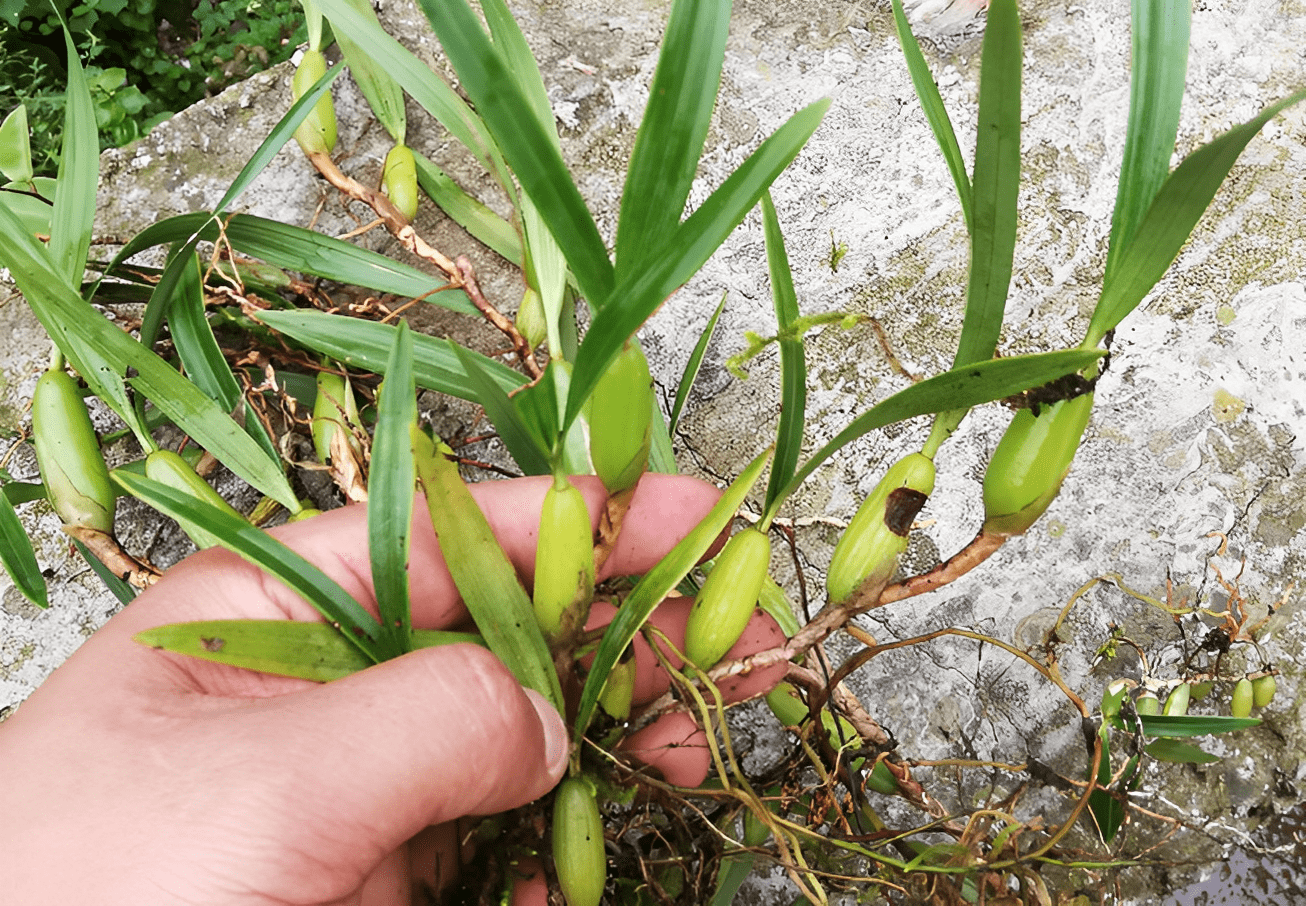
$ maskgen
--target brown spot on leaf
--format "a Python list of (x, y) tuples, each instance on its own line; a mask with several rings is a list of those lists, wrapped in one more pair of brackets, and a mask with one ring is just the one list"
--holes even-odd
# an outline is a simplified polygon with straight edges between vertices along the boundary
[(205, 651), (213, 653), (221, 652), (225, 646), (225, 639), (218, 637), (200, 637), (201, 646)]

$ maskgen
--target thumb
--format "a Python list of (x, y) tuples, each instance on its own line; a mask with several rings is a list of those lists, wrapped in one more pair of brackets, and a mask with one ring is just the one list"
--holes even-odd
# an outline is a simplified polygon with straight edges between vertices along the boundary
[(263, 814), (293, 816), (293, 821), (274, 830), (281, 851), (315, 853), (315, 858), (344, 869), (347, 862), (363, 876), (385, 855), (428, 826), (471, 814), (489, 814), (517, 807), (543, 795), (557, 783), (565, 769), (568, 752), (567, 731), (557, 711), (539, 694), (524, 690), (504, 665), (488, 651), (469, 644), (418, 650), (329, 684), (254, 702), (241, 702), (242, 738), (256, 741), (260, 766), (252, 801), (264, 803)]

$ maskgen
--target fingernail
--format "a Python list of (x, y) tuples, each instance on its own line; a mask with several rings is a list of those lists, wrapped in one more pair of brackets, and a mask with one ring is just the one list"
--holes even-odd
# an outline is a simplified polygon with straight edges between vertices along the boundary
[(566, 768), (569, 752), (569, 740), (566, 726), (558, 712), (544, 696), (534, 690), (527, 689), (526, 692), (538, 714), (545, 737), (545, 756), (549, 772), (552, 776), (561, 777)]

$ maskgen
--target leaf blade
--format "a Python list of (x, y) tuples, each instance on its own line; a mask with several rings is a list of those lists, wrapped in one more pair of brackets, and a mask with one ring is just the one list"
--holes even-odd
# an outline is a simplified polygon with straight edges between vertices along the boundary
[(214, 212), (223, 212), (240, 196), (275, 157), (316, 105), (318, 99), (328, 90), (344, 69), (344, 62), (333, 66), (299, 98), (290, 107), (242, 168), (218, 204), (214, 208)]
[(757, 203), (763, 193), (796, 156), (820, 122), (830, 102), (822, 99), (797, 112), (744, 161), (681, 226), (655, 262), (615, 288), (611, 303), (600, 307), (578, 351), (564, 424), (564, 428), (572, 422), (599, 379), (628, 339), (665, 299), (696, 272)]
[(1017, 226), (1017, 207), (1020, 173), (1021, 95), (1021, 24), (1014, 0), (994, 0), (989, 7), (983, 43), (976, 149), (972, 187), (971, 259), (966, 296), (966, 308), (954, 363), (955, 367), (991, 358), (998, 341), (1012, 274)]
[(897, 33), (916, 94), (955, 184), (968, 232), (973, 229), (972, 188), (956, 135), (935, 81), (911, 29), (900, 0), (892, 0), (892, 9)]
[(382, 631), (391, 637), (391, 643), (401, 651), (410, 651), (412, 632), (408, 567), (416, 475), (409, 428), (417, 423), (417, 411), (412, 366), (412, 335), (406, 322), (401, 322), (397, 330), (380, 391), (377, 421), (374, 432), (368, 483), (368, 531), (371, 572)]
[(439, 452), (422, 433), (413, 432), (418, 478), (424, 490), (432, 523), (439, 538), (442, 555), (470, 614), (491, 651), (498, 656), (523, 685), (540, 693), (563, 714), (565, 707), (558, 678), (546, 643), (534, 615), (533, 607), (512, 566), (500, 547), (482, 512), (458, 473), (456, 465)]
[(1258, 718), (1241, 718), (1217, 715), (1143, 715), (1138, 715), (1144, 733), (1148, 736), (1176, 739), (1229, 732), (1259, 726), (1262, 721)]
[(67, 84), (65, 95), (64, 137), (55, 190), (49, 250), (57, 272), (71, 287), (80, 287), (85, 268), (93, 230), (99, 171), (99, 137), (94, 108), (85, 74), (70, 32), (61, 17), (67, 56)]
[(448, 283), (415, 268), (358, 246), (296, 226), (252, 215), (238, 214), (227, 216), (219, 223), (210, 212), (197, 212), (168, 218), (151, 225), (134, 236), (116, 255), (110, 267), (111, 271), (133, 255), (159, 244), (197, 239), (213, 242), (222, 232), (233, 248), (278, 267), (410, 298), (427, 297), (436, 304), (464, 314), (479, 314), (460, 290), (439, 291)]
[(1171, 4), (1164, 0), (1136, 0), (1132, 3), (1130, 103), (1121, 173), (1112, 219), (1104, 281), (1112, 280), (1122, 250), (1132, 241), (1140, 221), (1168, 174), (1175, 143), (1186, 76), (1191, 24), (1191, 4)]
[(1146, 754), (1160, 761), (1171, 763), (1211, 764), (1220, 761), (1219, 757), (1205, 751), (1194, 745), (1185, 743), (1172, 738), (1161, 737), (1153, 740), (1147, 744), (1144, 750)]
[(674, 435), (679, 419), (714, 333), (721, 314), (724, 309), (728, 296), (728, 292), (723, 292), (721, 300), (715, 308), (688, 359), (677, 387), (676, 395), (666, 429), (669, 435)]
[(0, 494), (0, 562), (18, 590), (28, 601), (40, 608), (48, 608), (49, 602), (47, 587), (29, 537), (7, 494)]
[(419, 0), (464, 88), (476, 107), (508, 164), (561, 246), (582, 294), (598, 305), (612, 293), (614, 274), (604, 241), (553, 139), (534, 111), (531, 101), (520, 89), (508, 63), (490, 41), (466, 0)]
[(1306, 98), (1305, 88), (1268, 107), (1254, 118), (1229, 130), (1211, 142), (1195, 150), (1167, 177), (1143, 216), (1132, 241), (1120, 256), (1119, 263), (1109, 282), (1105, 280), (1087, 332), (1085, 345), (1095, 345), (1137, 307), (1160, 279), (1175, 259), (1241, 153), (1266, 122), (1288, 107)]
[(241, 399), (241, 389), (225, 360), (205, 317), (203, 289), (199, 258), (191, 251), (182, 263), (183, 274), (171, 307), (169, 322), (172, 337), (181, 361), (193, 383), (210, 396), (227, 412), (233, 411)]
[(549, 439), (541, 437), (527, 424), (513, 401), (469, 353), (456, 343), (451, 346), (468, 378), (468, 391), (474, 395), (473, 400), (482, 406), (511, 455), (526, 474), (548, 474), (551, 470), (549, 463)]
[[(209, 661), (270, 674), (327, 683), (370, 667), (374, 663), (329, 624), (282, 620), (228, 619), (169, 624), (142, 631), (134, 636), (134, 640), (147, 646)], [(414, 649), (461, 643), (484, 644), (476, 634), (417, 629), (413, 642)]]
[(780, 336), (779, 344), (781, 371), (781, 409), (775, 444), (776, 453), (772, 463), (764, 506), (769, 509), (780, 492), (794, 475), (804, 438), (806, 394), (806, 369), (804, 345), (800, 337), (785, 337), (787, 330), (800, 315), (791, 270), (777, 214), (768, 191), (761, 197), (766, 250), (774, 304)]
[(730, 0), (673, 0), (649, 96), (635, 140), (622, 193), (615, 246), (617, 281), (635, 272), (670, 240), (681, 220), (703, 148), (719, 88), (732, 7)]
[(310, 604), (370, 661), (377, 663), (400, 653), (385, 649), (378, 622), (337, 583), (317, 567), (283, 544), (239, 517), (145, 477), (119, 470), (114, 477), (130, 493), (186, 527), (198, 527), (212, 536), (225, 548), (268, 573), (301, 596)]
[[(312, 311), (264, 311), (259, 318), (270, 327), (315, 350), (352, 367), (377, 373), (383, 372), (396, 328), (392, 325)], [(418, 386), (470, 401), (476, 401), (468, 386), (469, 377), (449, 340), (413, 334), (415, 382)], [(525, 376), (501, 363), (473, 351), (463, 350), (506, 393), (528, 382)]]
[(465, 192), (425, 155), (415, 151), (414, 156), (420, 187), (442, 210), (473, 237), (510, 262), (520, 266), (523, 260), (522, 239), (508, 222)]
[(138, 594), (137, 589), (116, 575), (91, 552), (81, 541), (74, 539), (73, 543), (85, 561), (105, 586), (115, 597), (123, 605), (129, 604)]

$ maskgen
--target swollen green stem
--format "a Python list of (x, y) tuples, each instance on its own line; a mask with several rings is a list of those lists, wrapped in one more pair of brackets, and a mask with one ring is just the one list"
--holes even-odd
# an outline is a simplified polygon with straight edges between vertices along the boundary
[(593, 531), (587, 505), (582, 494), (565, 476), (559, 475), (546, 493), (542, 506), (537, 541), (534, 584), (532, 599), (537, 621), (549, 645), (557, 645), (570, 639), (581, 629), (588, 615), (595, 585), (595, 564), (593, 552)]
[(47, 496), (55, 510), (65, 524), (86, 526), (107, 533), (112, 533), (116, 496), (98, 441), (76, 381), (66, 372), (61, 369), (48, 371), (39, 379), (33, 395), (32, 414), (34, 441), (38, 465)]
[[(295, 137), (305, 154), (320, 153), (329, 155), (335, 146), (337, 138), (337, 126), (332, 97), (329, 90), (319, 98), (312, 110), (296, 129)], [(324, 56), (320, 51), (310, 49), (304, 53), (292, 79), (292, 94), (295, 99), (299, 98), (324, 76), (327, 68)]]
[(647, 467), (652, 441), (653, 383), (646, 358), (637, 343), (626, 344), (598, 382), (590, 399), (590, 452), (595, 471), (611, 495), (633, 487)]
[(863, 502), (837, 543), (827, 575), (827, 587), (832, 604), (848, 598), (866, 582), (886, 582), (897, 569), (898, 559), (906, 549), (912, 522), (933, 490), (935, 482), (935, 465), (925, 454), (915, 453), (904, 457), (894, 464)]
[(552, 832), (553, 857), (559, 884), (568, 906), (597, 906), (601, 902), (607, 878), (607, 866), (602, 819), (592, 785), (584, 777), (572, 776), (563, 780), (555, 795)]
[(334, 439), (338, 436), (345, 442), (339, 446), (342, 450), (346, 446), (361, 456), (361, 450), (351, 428), (361, 422), (354, 394), (347, 376), (329, 371), (318, 371), (311, 429), (315, 453), (323, 465), (330, 463), (332, 447), (340, 443)]
[(419, 199), (415, 160), (413, 153), (405, 144), (396, 144), (388, 153), (384, 161), (383, 180), (386, 194), (397, 209), (411, 222), (416, 213)]
[(1017, 412), (992, 457), (984, 477), (983, 492), (985, 511), (984, 530), (993, 534), (1010, 535), (1023, 533), (1038, 519), (1056, 497), (1068, 472), (1091, 414), (1094, 394), (1088, 393), (1069, 400), (1063, 400), (1041, 408), (1037, 415), (1033, 409), (1023, 409)]
[(769, 536), (750, 526), (732, 537), (718, 557), (716, 563), (696, 598), (687, 623), (685, 641), (686, 659), (705, 671), (715, 665), (739, 638), (752, 615), (758, 601), (770, 562), (771, 548)]
[[(153, 452), (146, 458), (145, 467), (146, 477), (205, 502), (243, 520), (245, 517), (236, 510), (177, 453), (171, 450), (161, 449)], [(219, 538), (196, 527), (186, 531), (197, 547), (204, 548), (220, 545)]]

